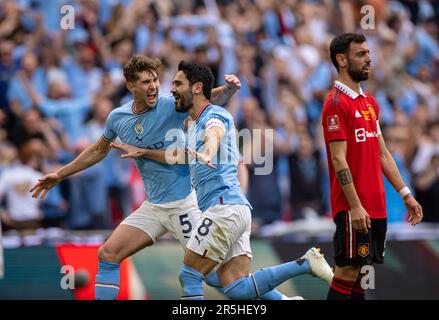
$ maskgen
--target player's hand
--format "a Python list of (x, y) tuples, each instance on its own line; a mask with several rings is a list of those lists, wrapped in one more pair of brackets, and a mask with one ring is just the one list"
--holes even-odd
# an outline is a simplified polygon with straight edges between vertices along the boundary
[(371, 227), (371, 221), (369, 216), (365, 209), (361, 206), (360, 207), (352, 208), (350, 213), (352, 225), (354, 229), (363, 234), (367, 234)]
[(48, 191), (56, 185), (62, 180), (57, 173), (50, 173), (38, 179), (38, 183), (37, 183), (28, 191), (33, 193), (32, 194), (32, 198), (38, 198), (41, 194), (41, 199), (44, 199)]
[(227, 88), (233, 92), (234, 92), (240, 89), (241, 85), (239, 78), (237, 76), (233, 75), (226, 74), (225, 76), (224, 74), (224, 79), (226, 83)]
[(412, 194), (408, 194), (403, 200), (406, 207), (408, 211), (409, 216), (408, 220), (410, 224), (414, 226), (418, 224), (422, 220), (423, 216), (423, 211), (421, 206), (416, 200), (413, 196)]
[(143, 157), (143, 149), (138, 147), (126, 144), (120, 143), (110, 142), (110, 147), (124, 152), (126, 153), (121, 155), (121, 158), (139, 158)]
[(196, 161), (199, 161), (206, 164), (206, 165), (212, 169), (216, 169), (216, 167), (212, 165), (212, 160), (210, 159), (203, 153), (196, 152), (195, 150), (188, 146), (187, 151)]

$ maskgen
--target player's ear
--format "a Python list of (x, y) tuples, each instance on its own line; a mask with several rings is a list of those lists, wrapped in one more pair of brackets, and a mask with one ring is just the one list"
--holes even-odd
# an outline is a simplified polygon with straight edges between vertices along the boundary
[(132, 92), (134, 85), (132, 82), (127, 82), (126, 86), (129, 91)]
[(343, 68), (347, 67), (347, 59), (345, 54), (340, 53), (336, 55), (336, 59), (339, 66), (339, 67)]
[(200, 82), (198, 82), (194, 84), (192, 88), (193, 88), (193, 93), (194, 95), (198, 95), (202, 93), (202, 83)]

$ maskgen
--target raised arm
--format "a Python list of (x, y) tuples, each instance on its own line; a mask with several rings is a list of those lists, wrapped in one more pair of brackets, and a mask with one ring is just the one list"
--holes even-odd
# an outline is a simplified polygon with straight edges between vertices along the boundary
[(65, 178), (92, 166), (102, 160), (108, 153), (110, 149), (110, 142), (101, 137), (95, 144), (89, 146), (76, 157), (73, 161), (62, 167), (55, 172), (46, 175), (40, 178), (36, 184), (30, 189), (33, 198), (38, 198), (41, 194), (41, 198), (44, 198), (49, 190), (59, 183)]
[(343, 192), (351, 208), (351, 219), (353, 227), (359, 232), (362, 233), (367, 234), (368, 230), (371, 226), (371, 222), (368, 214), (362, 205), (355, 188), (350, 170), (346, 159), (347, 145), (345, 139), (340, 141), (333, 141), (329, 143), (329, 146), (331, 154), (331, 160), (338, 180), (341, 186)]
[(380, 160), (382, 168), (383, 173), (394, 188), (400, 195), (403, 199), (405, 205), (409, 213), (409, 221), (412, 225), (416, 225), (422, 220), (423, 216), (422, 208), (413, 196), (411, 192), (404, 182), (402, 178), (395, 162), (391, 154), (386, 147), (385, 142), (382, 135), (379, 135)]
[(211, 97), (211, 101), (212, 103), (217, 105), (222, 106), (228, 102), (228, 101), (233, 95), (236, 91), (240, 89), (241, 85), (240, 80), (234, 75), (226, 75), (228, 74), (224, 75), (224, 79), (226, 83), (225, 85), (212, 89)]

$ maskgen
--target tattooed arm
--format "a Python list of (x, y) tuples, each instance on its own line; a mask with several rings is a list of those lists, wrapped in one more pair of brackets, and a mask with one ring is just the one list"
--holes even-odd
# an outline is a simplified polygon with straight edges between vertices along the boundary
[(343, 192), (351, 208), (351, 218), (353, 227), (358, 231), (362, 233), (367, 233), (370, 228), (371, 224), (369, 216), (363, 207), (357, 194), (346, 158), (347, 147), (346, 146), (346, 141), (334, 141), (329, 143), (329, 146), (331, 154), (331, 161), (332, 163)]

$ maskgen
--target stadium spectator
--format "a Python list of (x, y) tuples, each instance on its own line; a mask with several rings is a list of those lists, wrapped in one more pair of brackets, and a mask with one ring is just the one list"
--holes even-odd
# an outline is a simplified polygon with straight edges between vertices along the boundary
[(47, 84), (46, 75), (42, 67), (38, 65), (37, 56), (32, 52), (28, 52), (22, 57), (21, 64), (21, 69), (11, 80), (8, 90), (8, 97), (11, 110), (15, 117), (19, 118), (27, 111), (31, 108), (35, 107), (34, 102), (32, 99), (32, 95), (29, 91), (30, 86), (41, 95), (47, 94)]
[(312, 210), (317, 215), (324, 215), (322, 200), (322, 192), (321, 188), (323, 175), (322, 170), (321, 156), (318, 150), (315, 149), (312, 138), (306, 133), (300, 134), (298, 149), (289, 156), (290, 172), (290, 198), (293, 218), (297, 219), (303, 217), (305, 210)]
[(36, 201), (32, 199), (32, 195), (28, 192), (33, 183), (41, 177), (42, 173), (36, 170), (38, 163), (38, 159), (33, 150), (32, 142), (28, 142), (20, 147), (18, 151), (18, 161), (8, 168), (3, 170), (0, 177), (0, 200), (5, 197), (7, 205), (1, 215), (2, 225), (6, 230), (11, 229), (19, 230), (24, 232), (37, 229), (41, 226), (41, 222), (43, 215), (40, 206), (41, 201)]
[(429, 123), (427, 131), (422, 140), (413, 162), (413, 170), (415, 174), (415, 188), (420, 202), (425, 208), (425, 220), (429, 222), (439, 222), (438, 210), (439, 210), (437, 198), (439, 193), (439, 121)]
[[(101, 202), (103, 204), (107, 203), (110, 209), (99, 213), (106, 215), (112, 214), (102, 218), (106, 223), (107, 228), (111, 222), (110, 227), (117, 225), (117, 221), (127, 216), (131, 211), (132, 204), (129, 183), (129, 178), (131, 163), (120, 158), (120, 152), (116, 150), (111, 150), (107, 156), (102, 162), (95, 165), (97, 167), (102, 167), (105, 173), (105, 187), (101, 188), (104, 192)], [(97, 141), (102, 134), (107, 117), (112, 110), (112, 102), (106, 98), (98, 98), (95, 102), (93, 108), (93, 116), (86, 124), (84, 137), (90, 145), (93, 141)]]
[[(273, 130), (268, 125), (264, 111), (259, 106), (258, 101), (254, 98), (250, 96), (243, 104), (244, 111), (242, 128), (248, 132), (252, 142), (243, 143), (243, 151), (244, 163), (248, 165), (249, 171), (249, 177), (248, 198), (253, 207), (252, 216), (255, 227), (265, 224), (267, 224), (282, 220), (282, 206), (280, 189), (278, 183), (277, 162), (278, 158), (277, 151), (273, 149)], [(266, 172), (263, 168), (272, 169)], [(257, 172), (264, 171), (264, 175)], [(272, 131), (270, 133), (267, 129)]]

